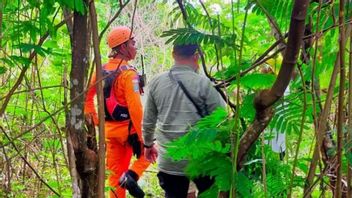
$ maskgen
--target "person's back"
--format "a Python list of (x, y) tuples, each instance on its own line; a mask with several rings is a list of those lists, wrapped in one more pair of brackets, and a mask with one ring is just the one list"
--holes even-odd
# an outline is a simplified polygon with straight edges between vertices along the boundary
[[(106, 167), (110, 172), (108, 179), (110, 188), (109, 192), (110, 198), (125, 198), (126, 194), (125, 189), (127, 189), (132, 196), (141, 198), (146, 195), (138, 185), (137, 181), (143, 173), (150, 163), (145, 158), (142, 151), (142, 138), (141, 129), (142, 115), (143, 111), (140, 99), (140, 91), (138, 74), (135, 68), (129, 65), (128, 61), (134, 59), (137, 52), (131, 29), (124, 26), (119, 26), (112, 29), (108, 35), (108, 44), (111, 49), (108, 63), (103, 66), (104, 84), (103, 93), (104, 97), (105, 117), (106, 158)], [(85, 115), (93, 117), (95, 125), (99, 122), (97, 116), (94, 103), (94, 98), (96, 94), (96, 80), (93, 76), (90, 88), (86, 96), (85, 107)], [(135, 155), (137, 158), (130, 166), (131, 155)]]
[[(180, 80), (184, 85), (192, 98), (201, 109), (211, 112), (217, 107), (219, 106), (219, 98), (217, 93), (212, 92), (210, 80), (196, 73), (191, 67), (183, 65), (175, 65), (171, 70), (171, 79), (170, 76), (170, 72), (166, 72), (153, 79), (153, 80), (149, 85), (149, 94), (145, 111), (144, 123), (143, 125), (145, 130), (148, 130), (149, 126), (153, 127), (156, 125), (152, 122), (156, 119), (148, 115), (150, 115), (149, 111), (153, 111), (155, 110), (148, 105), (152, 99), (157, 111), (157, 128), (156, 139), (158, 140), (159, 152), (159, 169), (177, 175), (183, 175), (183, 170), (185, 166), (185, 162), (176, 163), (164, 156), (166, 151), (166, 144), (171, 141), (180, 137), (187, 133), (188, 129), (196, 123), (201, 117), (197, 112), (196, 108), (190, 100), (185, 95), (185, 94), (173, 78)], [(170, 166), (173, 168), (168, 168)]]
[[(186, 160), (175, 162), (167, 156), (166, 152), (168, 143), (186, 134), (190, 127), (196, 123), (201, 117), (210, 113), (218, 107), (223, 106), (223, 103), (219, 95), (207, 78), (196, 73), (198, 66), (198, 54), (195, 53), (197, 45), (190, 45), (191, 51), (187, 46), (179, 50), (174, 48), (174, 52), (175, 64), (170, 71), (161, 74), (153, 79), (149, 85), (149, 92), (145, 108), (143, 122), (143, 137), (147, 148), (145, 152), (146, 158), (155, 161), (154, 154), (158, 155), (158, 167), (160, 171), (158, 175), (161, 187), (165, 190), (166, 197), (183, 197), (187, 195), (187, 190), (189, 181), (184, 172), (184, 169), (187, 164)], [(208, 178), (206, 182), (204, 179), (201, 183), (195, 182), (198, 188), (201, 192), (208, 188), (212, 183)], [(158, 152), (153, 146), (153, 141), (155, 137), (158, 145)], [(182, 84), (186, 90), (181, 89)], [(188, 92), (189, 97), (185, 92)], [(206, 184), (202, 187), (201, 187), (202, 184)]]

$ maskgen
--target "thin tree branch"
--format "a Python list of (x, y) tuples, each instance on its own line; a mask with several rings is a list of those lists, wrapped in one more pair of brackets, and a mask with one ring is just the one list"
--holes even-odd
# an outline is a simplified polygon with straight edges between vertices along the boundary
[[(91, 88), (97, 85), (98, 83), (112, 75), (114, 75), (114, 72), (111, 72), (111, 74), (104, 76), (100, 79), (97, 79), (95, 83), (90, 86), (86, 89), (85, 89), (75, 97), (69, 102), (68, 102), (64, 105), (52, 113), (48, 116), (39, 121), (38, 123), (26, 130), (25, 130), (12, 139), (15, 140), (16, 140), (24, 135), (25, 135), (39, 126), (44, 122), (49, 119), (53, 116), (59, 113), (64, 110), (68, 107), (74, 102), (81, 97)], [(0, 145), (0, 148), (2, 148), (10, 144), (10, 142), (5, 144)]]
[(290, 30), (289, 28), (287, 48), (283, 60), (278, 76), (274, 84), (270, 90), (265, 90), (259, 93), (259, 94), (255, 99), (256, 116), (254, 121), (252, 125), (248, 128), (242, 137), (240, 141), (241, 146), (238, 153), (237, 164), (238, 162), (238, 168), (240, 168), (245, 156), (249, 149), (252, 145), (257, 139), (261, 133), (266, 127), (270, 120), (273, 114), (271, 107), (279, 98), (281, 98), (290, 81), (298, 56), (303, 37), (305, 24), (305, 20), (309, 3), (309, 0), (295, 0), (293, 9), (291, 17)]
[(344, 117), (344, 105), (345, 71), (345, 41), (344, 18), (344, 10), (345, 2), (344, 0), (340, 0), (339, 7), (339, 23), (340, 27), (339, 30), (340, 34), (339, 43), (339, 49), (340, 55), (339, 53), (340, 63), (340, 77), (338, 106), (337, 121), (337, 173), (336, 186), (335, 197), (340, 198), (341, 196), (341, 188), (342, 172), (343, 138), (343, 124), (345, 120)]
[[(317, 140), (314, 149), (313, 157), (311, 161), (309, 170), (308, 175), (306, 181), (306, 185), (303, 193), (307, 194), (307, 198), (308, 197), (310, 196), (310, 192), (307, 192), (313, 182), (316, 168), (320, 155), (319, 154), (320, 150), (324, 137), (324, 133), (326, 130), (326, 121), (330, 112), (331, 107), (333, 98), (333, 93), (336, 82), (337, 76), (339, 70), (340, 64), (339, 53), (341, 52), (338, 52), (335, 62), (333, 72), (330, 80), (330, 84), (328, 90), (325, 102), (324, 107), (319, 117), (318, 126), (318, 128), (316, 134)], [(346, 29), (346, 34), (349, 34), (351, 31), (351, 25), (349, 25)]]
[[(37, 73), (39, 88), (42, 100), (42, 105), (44, 113), (45, 111), (49, 116), (50, 114), (50, 113), (47, 109), (45, 104), (45, 100), (42, 86), (40, 74), (39, 69), (37, 66), (37, 64), (35, 64), (34, 67)], [(59, 125), (56, 120), (52, 115), (51, 117), (50, 117), (54, 125), (55, 126), (59, 136), (60, 141), (62, 148), (63, 149), (64, 149), (63, 145), (63, 141), (61, 131)], [(64, 156), (63, 154), (64, 159), (66, 163), (66, 165), (68, 165), (68, 161), (65, 154)], [(63, 152), (64, 154), (64, 150), (62, 150)], [(41, 62), (44, 63), (45, 61)]]
[[(6, 166), (5, 164), (6, 168), (6, 171), (3, 171), (3, 173), (7, 179), (7, 182), (5, 178), (4, 186), (5, 185), (4, 189), (5, 193), (10, 194), (11, 190), (11, 177), (10, 172), (11, 174), (11, 168), (10, 166), (11, 162), (11, 158), (10, 160), (5, 149), (4, 147), (3, 149), (3, 153), (5, 158), (6, 164), (5, 162)], [(6, 173), (7, 170), (7, 175)]]
[[(183, 18), (186, 24), (189, 28), (192, 28), (191, 24), (188, 21), (188, 16), (186, 11), (182, 2), (182, 0), (177, 0), (177, 2), (181, 11)], [(207, 71), (206, 66), (204, 55), (199, 45), (199, 47), (198, 49), (201, 59), (202, 66), (205, 74), (211, 81), (215, 81), (217, 80), (212, 77), (210, 75)], [(225, 101), (226, 101), (233, 110), (237, 107), (229, 100), (227, 95), (221, 90), (220, 86), (215, 86), (216, 89), (219, 93), (223, 99)]]
[(0, 48), (2, 48), (1, 44), (2, 42), (2, 29), (3, 15), (4, 2), (1, 0), (0, 3)]
[[(199, 0), (199, 2), (201, 5), (207, 16), (209, 25), (210, 25), (212, 33), (212, 35), (215, 35), (214, 28), (211, 17), (202, 0)], [(216, 62), (218, 68), (219, 62), (219, 55), (218, 51), (219, 51), (217, 44), (214, 44), (215, 53), (216, 57)], [(206, 74), (207, 72), (207, 71), (206, 67), (203, 66), (203, 70), (204, 70)], [(207, 77), (211, 80), (213, 79), (215, 80), (212, 76), (211, 78)], [(217, 22), (220, 23), (220, 21)], [(208, 76), (210, 76), (209, 73)]]
[(72, 50), (73, 36), (73, 23), (72, 16), (73, 16), (70, 10), (64, 7), (62, 8), (64, 17), (66, 21), (66, 25), (69, 33), (70, 38), (70, 42), (71, 48)]
[[(274, 56), (271, 55), (267, 57), (268, 54), (274, 49), (281, 44), (285, 40), (276, 40), (276, 42), (271, 45), (262, 55), (255, 60), (251, 66), (240, 74), (240, 76), (242, 76), (256, 68), (258, 66), (259, 66)], [(216, 84), (216, 86), (223, 87), (224, 84), (229, 85), (229, 83), (235, 80), (236, 80), (236, 75), (235, 75), (231, 77), (218, 84)], [(320, 33), (323, 34), (335, 28), (339, 27), (339, 25), (333, 25), (325, 29)], [(313, 37), (318, 38), (317, 35), (319, 34), (315, 33), (303, 37), (303, 40), (307, 40), (313, 38)], [(286, 48), (287, 47), (282, 47), (273, 53), (276, 54), (285, 50)], [(345, 25), (352, 24), (352, 20), (350, 18), (345, 24)], [(284, 39), (286, 39), (288, 35), (286, 33)]]
[(277, 23), (274, 19), (270, 14), (260, 2), (261, 1), (255, 0), (257, 5), (259, 6), (266, 16), (268, 18), (270, 26), (274, 29), (274, 35), (277, 41), (278, 40), (282, 40), (282, 44), (286, 45), (284, 41), (284, 36), (283, 36), (279, 27)]
[[(3, 103), (0, 110), (0, 117), (3, 116), (3, 115), (10, 100), (10, 99), (17, 88), (18, 88), (22, 81), (28, 68), (29, 68), (29, 65), (25, 65), (27, 66), (23, 67), (21, 72), (16, 82), (12, 88), (10, 90), (8, 94), (7, 94)], [(39, 40), (37, 46), (41, 46), (44, 42), (49, 36), (49, 32), (46, 32)], [(37, 54), (37, 53), (34, 49), (30, 54), (28, 59), (29, 59), (30, 63), (33, 59)], [(62, 21), (57, 25), (55, 27), (56, 31), (58, 29), (65, 24), (66, 19)]]
[[(105, 129), (104, 127), (105, 123), (104, 114), (105, 116), (104, 107), (104, 101), (102, 81), (97, 84), (98, 111), (99, 123), (99, 145), (98, 156), (99, 160), (98, 171), (98, 198), (104, 198), (105, 176)], [(93, 42), (95, 59), (96, 67), (96, 78), (101, 79), (103, 74), (102, 73), (102, 69), (101, 56), (99, 46), (99, 37), (98, 32), (97, 17), (95, 5), (93, 0), (91, 0), (89, 6), (91, 20), (92, 32), (92, 38)]]
[[(315, 42), (314, 52), (312, 64), (311, 85), (312, 99), (313, 105), (312, 103), (313, 111), (313, 121), (315, 126), (317, 126), (317, 116), (316, 105), (316, 101), (315, 97), (317, 93), (316, 92), (315, 87), (316, 75), (315, 73), (317, 56), (319, 40), (317, 36), (317, 38)], [(316, 22), (316, 29), (315, 33), (318, 34), (319, 34), (320, 19), (322, 4), (322, 0), (319, 0), (319, 4), (317, 12), (318, 12)], [(306, 52), (304, 46), (304, 50), (301, 51)], [(309, 59), (309, 57), (306, 58)]]
[(26, 159), (27, 158), (23, 157), (22, 153), (21, 155), (17, 147), (13, 142), (6, 132), (3, 128), (1, 125), (0, 128), (6, 137), (12, 145), (16, 151), (20, 156), (24, 162), (33, 172), (41, 182), (42, 183), (46, 186), (54, 193), (58, 196), (60, 197), (60, 194), (53, 189), (49, 184), (42, 179), (42, 178), (33, 167)]
[[(348, 97), (348, 130), (347, 141), (348, 143), (352, 142), (352, 31), (350, 34), (350, 46), (349, 51), (350, 49), (349, 56), (349, 69), (348, 78), (349, 82)], [(352, 166), (350, 162), (348, 162), (347, 179), (347, 198), (352, 198), (352, 186), (351, 182), (352, 176), (352, 169), (351, 171)], [(352, 150), (351, 145), (350, 148), (348, 148), (346, 152), (351, 154)]]
[(182, 14), (184, 21), (187, 25), (188, 27), (192, 27), (190, 23), (188, 21), (188, 16), (185, 8), (183, 4), (182, 0), (176, 0), (176, 2), (177, 2)]
[(301, 79), (303, 91), (303, 105), (302, 116), (300, 126), (300, 130), (299, 134), (298, 141), (296, 144), (296, 149), (294, 158), (293, 165), (291, 173), (289, 189), (287, 197), (291, 197), (293, 185), (294, 178), (296, 174), (296, 167), (298, 159), (299, 150), (301, 143), (303, 135), (305, 121), (306, 119), (307, 101), (307, 93), (304, 76), (302, 71), (301, 66), (298, 66), (298, 69)]
[(120, 5), (119, 9), (115, 14), (109, 21), (107, 24), (100, 33), (99, 36), (99, 41), (100, 43), (103, 36), (110, 26), (118, 17), (121, 13), (123, 9), (127, 6), (130, 1), (131, 0), (127, 0), (124, 4), (120, 1)]
[[(34, 92), (32, 91), (42, 90), (56, 88), (64, 87), (61, 85), (53, 85), (51, 86), (38, 87), (34, 88), (25, 90), (18, 91), (13, 93), (13, 95), (19, 94), (21, 93)], [(5, 95), (4, 97), (1, 97), (0, 100), (1, 100), (5, 99)], [(65, 86), (64, 88), (66, 88)]]

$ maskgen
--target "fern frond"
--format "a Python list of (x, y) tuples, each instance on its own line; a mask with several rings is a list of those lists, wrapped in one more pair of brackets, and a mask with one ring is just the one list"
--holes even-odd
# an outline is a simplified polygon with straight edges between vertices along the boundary
[(265, 15), (265, 13), (262, 8), (263, 7), (269, 15), (273, 17), (280, 27), (280, 29), (287, 29), (289, 24), (290, 18), (286, 15), (290, 14), (293, 7), (293, 1), (281, 0), (258, 0), (253, 2), (254, 6), (253, 7), (253, 12), (259, 15)]
[(276, 78), (276, 76), (272, 74), (254, 73), (250, 73), (252, 74), (248, 74), (241, 78), (240, 81), (241, 86), (246, 87), (244, 88), (255, 90), (262, 89), (266, 89), (270, 88), (273, 84)]
[(162, 37), (170, 37), (166, 42), (166, 44), (170, 43), (177, 44), (217, 44), (221, 46), (234, 46), (232, 42), (231, 35), (226, 36), (226, 35), (220, 37), (216, 35), (206, 34), (208, 33), (203, 33), (197, 30), (189, 28), (179, 28), (177, 29), (173, 29), (166, 31), (165, 30), (161, 36)]
[[(291, 134), (294, 133), (299, 133), (303, 114), (303, 105), (301, 105), (302, 101), (300, 101), (300, 97), (297, 97), (297, 93), (291, 93), (290, 95), (286, 96), (285, 97), (284, 101), (281, 101), (275, 108), (275, 112), (276, 112), (272, 119), (272, 120), (269, 125), (271, 129), (276, 129), (278, 132), (283, 133)], [(306, 115), (306, 121), (304, 124), (304, 129), (309, 129), (311, 124), (310, 120), (310, 116), (307, 112)]]

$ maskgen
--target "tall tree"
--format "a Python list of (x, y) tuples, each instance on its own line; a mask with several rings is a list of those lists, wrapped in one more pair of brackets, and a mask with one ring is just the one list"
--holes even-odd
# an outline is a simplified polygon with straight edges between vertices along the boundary
[[(83, 110), (84, 108), (84, 97), (85, 79), (89, 65), (89, 35), (87, 10), (83, 13), (75, 11), (74, 12), (72, 46), (72, 64), (70, 76), (70, 98), (72, 102), (68, 120), (66, 119), (67, 127), (76, 159), (74, 162), (70, 161), (70, 166), (75, 166), (79, 175), (78, 183), (80, 192), (77, 196), (88, 197), (96, 197), (96, 171), (97, 157), (95, 151), (88, 147), (87, 136), (84, 125), (85, 123), (85, 119)], [(88, 5), (88, 1), (84, 0), (85, 5)]]
[(239, 168), (243, 161), (244, 157), (253, 143), (256, 141), (261, 133), (265, 128), (269, 122), (273, 114), (271, 106), (278, 100), (282, 97), (289, 83), (293, 73), (296, 64), (303, 38), (305, 26), (305, 21), (308, 7), (309, 3), (309, 0), (295, 0), (293, 9), (291, 17), (291, 21), (288, 36), (287, 48), (285, 52), (283, 60), (282, 65), (277, 78), (274, 84), (270, 90), (265, 90), (259, 93), (255, 99), (256, 118), (253, 123), (248, 129), (242, 137), (240, 141), (240, 146), (237, 160)]

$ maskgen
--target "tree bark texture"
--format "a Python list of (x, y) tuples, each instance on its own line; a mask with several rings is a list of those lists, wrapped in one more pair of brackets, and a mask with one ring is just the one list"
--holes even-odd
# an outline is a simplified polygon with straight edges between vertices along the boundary
[(84, 91), (86, 71), (88, 67), (89, 53), (89, 43), (88, 18), (87, 13), (82, 15), (78, 12), (74, 12), (72, 53), (72, 66), (70, 74), (70, 99), (72, 100), (78, 97), (78, 99), (72, 102), (67, 122), (68, 122), (68, 131), (71, 138), (72, 145), (76, 159), (75, 161), (75, 165), (80, 178), (79, 186), (82, 197), (96, 197), (96, 172), (97, 156), (94, 146), (94, 140), (90, 137), (95, 136), (87, 133), (84, 126), (85, 122), (84, 111), (84, 96), (80, 94)]
[(259, 93), (256, 97), (254, 103), (256, 111), (256, 115), (254, 121), (241, 138), (237, 161), (237, 166), (239, 170), (240, 168), (245, 156), (250, 148), (258, 138), (261, 133), (266, 127), (270, 121), (273, 115), (272, 105), (283, 96), (284, 92), (288, 85), (290, 81), (299, 53), (302, 42), (305, 26), (305, 20), (309, 3), (309, 0), (295, 0), (293, 9), (291, 17), (291, 21), (288, 36), (288, 41), (286, 50), (283, 59), (282, 65), (277, 78), (274, 84), (270, 90), (264, 90)]

